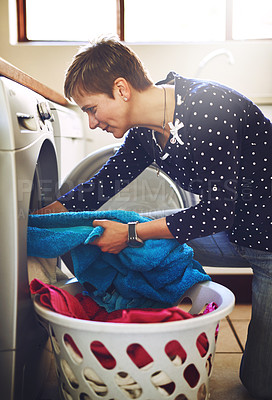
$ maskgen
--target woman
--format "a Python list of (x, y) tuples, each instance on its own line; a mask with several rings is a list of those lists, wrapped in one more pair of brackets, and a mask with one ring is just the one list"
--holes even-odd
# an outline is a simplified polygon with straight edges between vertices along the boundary
[(188, 79), (171, 72), (166, 79), (155, 85), (147, 74), (140, 60), (128, 47), (113, 39), (102, 39), (84, 49), (76, 55), (66, 75), (65, 94), (69, 99), (73, 99), (88, 116), (90, 129), (98, 127), (111, 133), (117, 138), (123, 138), (128, 130), (124, 143), (95, 176), (75, 188), (41, 211), (53, 212), (95, 210), (135, 178), (153, 162), (183, 188), (199, 195), (201, 201), (196, 205), (163, 218), (131, 226), (111, 221), (95, 221), (94, 225), (101, 225), (105, 229), (103, 235), (94, 242), (102, 251), (118, 253), (128, 245), (141, 245), (145, 240), (153, 238), (174, 238), (181, 243), (188, 243), (195, 249), (197, 258), (201, 261), (207, 243), (213, 243), (225, 265), (250, 265), (254, 271), (252, 307), (253, 312), (241, 368), (241, 379), (252, 395), (264, 399), (272, 399), (272, 364), (270, 354), (272, 347), (272, 320), (270, 309), (272, 298), (272, 269), (271, 216), (272, 212), (271, 191), (271, 178), (272, 164), (271, 160), (272, 128), (271, 123), (251, 101), (233, 90), (215, 83)]

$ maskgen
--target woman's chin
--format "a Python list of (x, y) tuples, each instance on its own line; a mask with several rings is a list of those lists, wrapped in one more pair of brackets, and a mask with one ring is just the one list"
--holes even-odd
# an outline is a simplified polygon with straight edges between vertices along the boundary
[(112, 128), (113, 129), (109, 130), (110, 134), (111, 132), (113, 136), (118, 139), (122, 138), (126, 133), (127, 131), (120, 130)]

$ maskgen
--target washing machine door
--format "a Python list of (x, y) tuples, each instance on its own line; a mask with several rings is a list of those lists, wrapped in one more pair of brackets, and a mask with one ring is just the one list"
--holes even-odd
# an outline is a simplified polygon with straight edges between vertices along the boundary
[[(145, 169), (134, 181), (133, 181), (121, 191), (103, 205), (99, 210), (119, 209), (141, 213), (151, 217), (160, 217), (168, 214), (178, 209), (183, 209), (191, 206), (197, 203), (197, 197), (181, 188), (161, 170), (158, 176), (154, 164)], [(102, 148), (90, 154), (80, 162), (66, 178), (60, 189), (60, 194), (66, 193), (77, 185), (90, 179), (119, 148), (113, 144)]]
[(12, 151), (0, 151), (0, 179), (2, 191), (0, 215), (1, 226), (0, 231), (1, 240), (0, 245), (1, 262), (0, 303), (1, 324), (0, 335), (0, 373), (1, 398), (8, 400), (36, 400), (51, 362), (51, 356), (47, 333), (37, 321), (34, 311), (29, 289), (27, 264), (27, 229), (29, 212), (33, 211), (55, 200), (58, 186), (57, 163), (55, 151), (51, 136), (39, 134), (37, 139), (32, 144), (20, 149)]

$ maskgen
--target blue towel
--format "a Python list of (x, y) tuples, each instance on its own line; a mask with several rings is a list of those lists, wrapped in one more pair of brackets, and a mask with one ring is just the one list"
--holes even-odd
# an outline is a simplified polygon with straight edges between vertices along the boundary
[(186, 290), (198, 282), (211, 280), (199, 263), (193, 259), (193, 250), (185, 244), (181, 245), (174, 239), (166, 239), (146, 240), (142, 248), (133, 248), (127, 247), (118, 254), (103, 253), (98, 246), (88, 244), (103, 233), (103, 227), (93, 227), (92, 222), (96, 219), (106, 219), (124, 223), (137, 220), (142, 223), (150, 220), (132, 211), (114, 210), (109, 211), (75, 212), (39, 215), (29, 215), (28, 238), (28, 255), (45, 258), (51, 258), (60, 256), (70, 251), (73, 260), (75, 276), (84, 287), (91, 287), (89, 294), (99, 305), (104, 307), (109, 312), (119, 309), (129, 308), (168, 307), (175, 305)]

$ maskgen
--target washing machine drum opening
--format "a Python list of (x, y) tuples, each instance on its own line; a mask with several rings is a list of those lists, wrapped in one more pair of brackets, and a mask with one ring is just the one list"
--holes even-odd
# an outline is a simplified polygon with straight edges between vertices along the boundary
[(144, 171), (133, 181), (100, 208), (100, 210), (119, 209), (130, 211), (135, 211), (139, 213), (146, 213), (163, 210), (174, 210), (184, 208), (184, 203), (182, 195), (173, 182), (167, 175), (162, 172), (160, 172), (158, 176), (156, 168), (151, 166)]
[(36, 166), (34, 174), (33, 182), (32, 187), (30, 202), (29, 210), (30, 212), (31, 213), (41, 208), (42, 207), (41, 198), (40, 184), (39, 181), (40, 181), (39, 176), (38, 167)]
[(29, 212), (32, 213), (37, 210), (47, 205), (56, 200), (58, 196), (58, 171), (55, 150), (51, 142), (45, 141), (42, 146), (36, 163), (32, 185), (29, 207)]
[[(107, 210), (120, 209), (128, 211), (135, 211), (139, 213), (143, 213), (148, 216), (156, 218), (167, 215), (172, 212), (189, 207), (197, 203), (198, 201), (195, 195), (184, 190), (178, 185), (161, 170), (158, 176), (155, 166), (152, 165), (147, 168), (133, 181), (121, 191), (103, 205), (99, 210)], [(78, 164), (66, 178), (60, 189), (60, 194), (64, 194), (71, 190), (77, 185), (90, 179), (97, 173), (112, 155), (116, 152), (117, 148), (114, 144), (100, 149), (90, 154)], [(167, 210), (167, 213), (161, 213), (162, 210)]]

